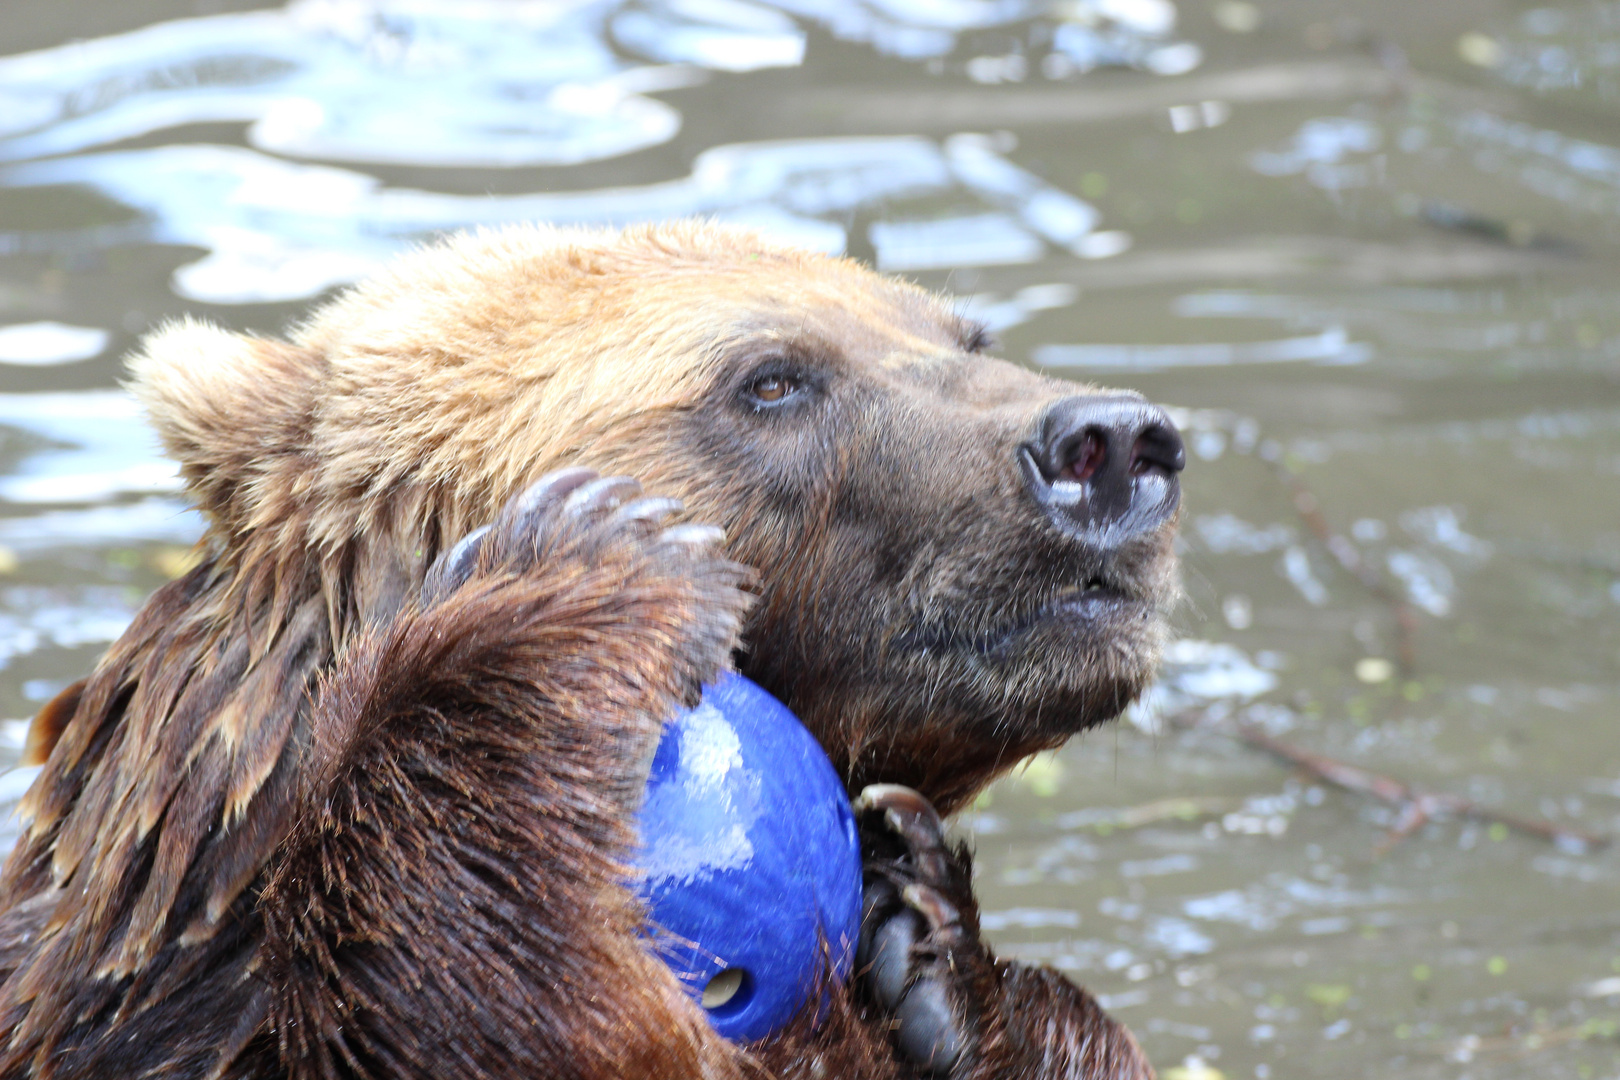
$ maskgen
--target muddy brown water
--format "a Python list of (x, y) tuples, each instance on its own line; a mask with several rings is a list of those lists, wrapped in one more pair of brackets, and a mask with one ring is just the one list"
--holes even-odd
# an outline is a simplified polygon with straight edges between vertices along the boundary
[[(120, 355), (154, 322), (188, 311), (242, 329), (280, 330), (315, 297), (436, 231), (523, 218), (602, 223), (698, 213), (740, 220), (950, 289), (996, 327), (1005, 356), (1076, 378), (1131, 386), (1179, 408), (1192, 452), (1185, 487), (1186, 601), (1161, 690), (1124, 723), (1087, 735), (999, 785), (959, 825), (977, 844), (986, 931), (1005, 954), (1055, 965), (1105, 998), (1171, 1079), (1620, 1077), (1620, 853), (1547, 842), (1485, 821), (1440, 819), (1391, 844), (1396, 810), (1302, 774), (1224, 734), (1235, 722), (1403, 782), (1597, 835), (1620, 830), (1620, 95), (1620, 3), (1105, 0), (651, 0), (463, 5), (446, 0), (302, 0), (285, 8), (172, 0), (0, 1), (0, 715), (21, 718), (90, 665), (199, 532), (118, 382)], [(1303, 480), (1340, 543), (1416, 614), (1408, 671), (1392, 607), (1347, 572), (1296, 511), (1290, 477)]]

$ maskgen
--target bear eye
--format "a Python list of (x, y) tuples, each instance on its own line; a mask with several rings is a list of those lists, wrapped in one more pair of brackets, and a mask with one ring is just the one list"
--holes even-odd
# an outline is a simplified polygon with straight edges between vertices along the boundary
[(784, 401), (802, 388), (802, 382), (790, 375), (779, 373), (770, 373), (757, 376), (747, 384), (746, 393), (756, 404), (773, 405)]

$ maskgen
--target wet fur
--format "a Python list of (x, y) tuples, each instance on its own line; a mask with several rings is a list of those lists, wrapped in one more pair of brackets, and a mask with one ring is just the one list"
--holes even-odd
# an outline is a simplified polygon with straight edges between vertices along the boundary
[[(1097, 569), (1027, 510), (1010, 470), (986, 470), (1067, 387), (967, 353), (974, 331), (934, 296), (839, 260), (774, 248), (747, 234), (683, 224), (607, 235), (524, 229), (461, 239), (417, 255), (330, 305), (283, 343), (182, 322), (153, 336), (131, 364), (133, 383), (210, 525), (201, 566), (156, 593), (84, 684), (52, 706), (37, 750), (61, 734), (22, 810), (32, 820), (0, 878), (0, 1076), (479, 1076), (905, 1075), (888, 1050), (884, 1020), (843, 997), (819, 1031), (802, 1028), (744, 1055), (716, 1038), (667, 972), (636, 944), (640, 913), (621, 884), (627, 829), (658, 720), (719, 665), (741, 629), (744, 669), (796, 708), (855, 788), (874, 778), (911, 783), (949, 811), (1022, 756), (1118, 713), (1151, 671), (1174, 583), (1167, 528), (1102, 569), (1140, 603), (1114, 623), (1082, 632), (1041, 622), (1044, 605)], [(761, 572), (747, 625), (732, 563), (669, 561), (628, 543), (602, 565), (581, 546), (525, 573), (488, 573), (437, 604), (422, 606), (421, 581), (436, 556), (542, 473), (568, 461), (634, 476), (727, 530), (729, 555)], [(973, 960), (986, 1008), (975, 1075), (1147, 1076), (1130, 1037), (1060, 976), (995, 963), (987, 952)], [(820, 419), (762, 429), (731, 405), (739, 372), (776, 353), (840, 383)]]

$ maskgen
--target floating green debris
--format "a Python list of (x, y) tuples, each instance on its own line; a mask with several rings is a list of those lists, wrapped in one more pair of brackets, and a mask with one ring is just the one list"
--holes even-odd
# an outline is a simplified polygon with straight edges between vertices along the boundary
[(1352, 988), (1347, 984), (1336, 983), (1332, 984), (1311, 984), (1306, 987), (1306, 996), (1322, 1009), (1325, 1015), (1330, 1015), (1336, 1012), (1346, 1004), (1351, 996)]

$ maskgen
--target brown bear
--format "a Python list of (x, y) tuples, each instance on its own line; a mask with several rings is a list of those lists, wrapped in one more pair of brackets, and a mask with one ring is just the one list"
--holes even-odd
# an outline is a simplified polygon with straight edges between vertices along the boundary
[[(156, 592), (86, 681), (67, 690), (36, 721), (36, 752), (49, 757), (23, 808), (30, 821), (0, 880), (0, 1077), (319, 1077), (1152, 1077), (1131, 1036), (1058, 973), (997, 961), (979, 940), (966, 851), (941, 840), (939, 820), (1024, 756), (1116, 716), (1151, 676), (1177, 586), (1172, 544), (1183, 450), (1165, 413), (1136, 396), (1054, 381), (984, 355), (985, 332), (938, 297), (845, 260), (780, 248), (747, 233), (688, 223), (598, 233), (517, 227), (420, 250), (320, 310), (285, 341), (241, 336), (189, 321), (156, 332), (131, 362), (132, 381), (209, 524), (198, 567)], [(859, 797), (868, 867), (859, 973), (823, 1014), (746, 1048), (723, 1042), (643, 939), (643, 913), (626, 884), (636, 807), (663, 718), (731, 663), (798, 713)]]

